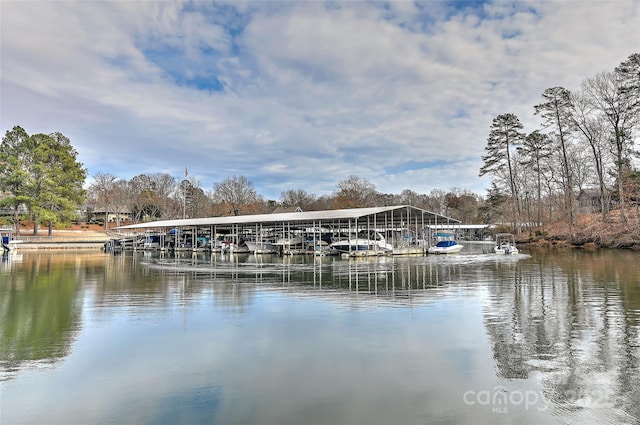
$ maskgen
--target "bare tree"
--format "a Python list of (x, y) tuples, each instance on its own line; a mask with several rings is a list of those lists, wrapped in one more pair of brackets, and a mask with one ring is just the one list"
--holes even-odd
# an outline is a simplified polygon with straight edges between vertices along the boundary
[(309, 210), (329, 210), (335, 207), (336, 201), (335, 197), (332, 195), (320, 195), (316, 199), (311, 206), (310, 204)]
[(445, 200), (447, 207), (448, 215), (465, 223), (474, 223), (477, 217), (479, 201), (479, 197), (470, 191), (453, 187), (445, 196)]
[(96, 204), (101, 206), (103, 208), (105, 215), (104, 227), (107, 228), (107, 215), (109, 211), (114, 209), (114, 204), (116, 195), (115, 191), (118, 179), (114, 174), (98, 172), (94, 177), (93, 180), (88, 189), (89, 196), (95, 200)]
[(219, 183), (215, 183), (213, 189), (213, 201), (229, 206), (229, 213), (236, 216), (245, 214), (255, 208), (256, 204), (260, 204), (264, 203), (262, 196), (258, 195), (253, 186), (252, 182), (248, 180), (245, 176), (233, 176), (225, 179)]
[(189, 213), (191, 217), (206, 217), (210, 215), (212, 211), (211, 204), (211, 200), (209, 195), (201, 188), (200, 183), (197, 179), (191, 177), (190, 181), (191, 185), (191, 201)]
[(183, 218), (189, 218), (204, 217), (211, 214), (211, 201), (210, 199), (200, 186), (199, 180), (194, 177), (180, 181), (176, 189), (175, 204), (180, 205), (180, 211), (178, 215)]
[[(573, 113), (573, 118), (574, 124), (580, 134), (579, 141), (587, 146), (591, 156), (595, 177), (596, 177), (600, 196), (600, 210), (604, 221), (607, 217), (610, 201), (610, 195), (607, 186), (606, 175), (605, 171), (608, 163), (607, 158), (609, 158), (606, 140), (606, 119), (603, 114), (596, 111), (591, 107), (591, 101), (581, 92), (572, 95)], [(583, 81), (583, 88), (585, 84)]]
[(311, 205), (316, 201), (316, 196), (309, 194), (304, 190), (300, 189), (296, 189), (294, 190), (289, 190), (281, 192), (280, 199), (280, 204), (285, 207), (291, 207), (298, 206), (304, 210), (308, 210)]
[(571, 94), (568, 90), (562, 87), (553, 87), (545, 90), (542, 95), (544, 102), (535, 106), (535, 114), (541, 116), (543, 120), (543, 127), (549, 130), (553, 138), (557, 141), (560, 155), (562, 170), (564, 200), (566, 211), (568, 212), (570, 237), (573, 238), (574, 215), (573, 205), (574, 193), (573, 176), (571, 172), (571, 166), (568, 155), (569, 147), (569, 138), (573, 128)]
[[(633, 73), (628, 70), (633, 68), (633, 63), (630, 59), (629, 63), (625, 62), (624, 73), (601, 73), (592, 78), (587, 79), (583, 86), (586, 97), (593, 108), (604, 115), (608, 124), (609, 143), (612, 154), (614, 155), (618, 197), (623, 219), (626, 223), (624, 180), (630, 166), (631, 158), (635, 154), (632, 131), (638, 124), (640, 109), (639, 90), (634, 88), (633, 79)], [(640, 71), (640, 65), (636, 64), (636, 76)]]
[(339, 208), (355, 208), (372, 206), (375, 201), (377, 192), (374, 184), (367, 180), (351, 174), (347, 179), (343, 180), (338, 183), (338, 189), (335, 195), (336, 197), (336, 203)]
[(409, 189), (404, 189), (396, 198), (398, 202), (394, 202), (394, 203), (406, 205), (418, 206), (422, 206), (425, 201), (425, 196), (421, 195), (414, 191)]
[(131, 211), (131, 199), (129, 186), (127, 181), (118, 179), (115, 183), (113, 190), (113, 198), (114, 212), (116, 216), (116, 226), (120, 226), (122, 218), (126, 210), (129, 214)]
[(446, 191), (439, 189), (433, 189), (430, 193), (426, 200), (426, 209), (437, 214), (447, 215), (445, 196), (446, 196)]
[(131, 196), (131, 206), (135, 221), (139, 221), (159, 218), (164, 217), (178, 217), (181, 210), (173, 196), (176, 191), (177, 184), (174, 178), (167, 174), (162, 173), (153, 175), (143, 174), (136, 176), (129, 180), (129, 188)]

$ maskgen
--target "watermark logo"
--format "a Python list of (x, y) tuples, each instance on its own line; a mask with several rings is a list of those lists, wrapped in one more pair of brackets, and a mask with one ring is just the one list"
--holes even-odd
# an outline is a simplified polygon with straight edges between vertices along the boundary
[(466, 405), (477, 405), (490, 407), (493, 413), (508, 413), (509, 407), (519, 406), (523, 406), (525, 410), (534, 409), (540, 411), (544, 411), (549, 408), (549, 404), (545, 397), (540, 392), (531, 390), (509, 390), (503, 386), (497, 386), (490, 390), (473, 391), (473, 390), (466, 391), (463, 395), (463, 400)]
[[(528, 390), (509, 390), (503, 386), (497, 386), (491, 389), (476, 391), (470, 390), (465, 392), (462, 397), (465, 404), (471, 406), (485, 406), (491, 409), (492, 413), (504, 414), (508, 412), (510, 407), (516, 407), (528, 410), (534, 409), (541, 412), (550, 409), (551, 402), (540, 391)], [(586, 392), (579, 392), (571, 390), (562, 391), (562, 400), (569, 401), (575, 404), (593, 408), (611, 407), (610, 395), (606, 389), (597, 388)]]

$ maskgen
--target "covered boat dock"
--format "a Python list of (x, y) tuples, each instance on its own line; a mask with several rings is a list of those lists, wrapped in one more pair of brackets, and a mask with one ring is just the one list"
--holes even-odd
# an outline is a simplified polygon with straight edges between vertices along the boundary
[(432, 226), (444, 225), (452, 229), (460, 225), (460, 221), (415, 207), (407, 205), (315, 211), (200, 218), (163, 220), (116, 227), (121, 233), (122, 239), (129, 239), (133, 248), (169, 250), (224, 250), (226, 241), (230, 246), (240, 247), (241, 240), (250, 240), (256, 242), (261, 246), (269, 240), (279, 237), (299, 235), (304, 237), (310, 245), (316, 245), (328, 236), (345, 238), (358, 234), (376, 234), (394, 247), (391, 254), (408, 254), (425, 253), (432, 242)]

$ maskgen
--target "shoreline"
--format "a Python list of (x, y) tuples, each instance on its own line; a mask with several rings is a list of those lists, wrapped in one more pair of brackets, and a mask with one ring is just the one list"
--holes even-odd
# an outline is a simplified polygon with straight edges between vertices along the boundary
[(64, 229), (60, 230), (54, 229), (50, 237), (48, 228), (40, 229), (36, 235), (33, 234), (33, 229), (26, 226), (21, 226), (20, 234), (13, 233), (13, 240), (16, 241), (9, 244), (10, 251), (57, 250), (92, 250), (101, 249), (106, 242), (114, 237), (104, 230), (90, 229)]
[[(571, 238), (568, 222), (558, 221), (533, 229), (529, 229), (518, 234), (514, 232), (517, 244), (530, 247), (592, 249), (618, 249), (640, 251), (640, 211), (636, 210), (627, 211), (627, 217), (623, 219), (617, 209), (609, 213), (605, 221), (600, 214), (582, 214), (576, 215)], [(54, 243), (64, 248), (70, 247), (74, 244), (83, 245), (94, 245), (100, 248), (103, 243), (113, 238), (112, 229), (105, 229), (103, 225), (91, 224), (72, 225), (69, 229), (54, 229), (50, 237), (48, 228), (40, 229), (37, 235), (33, 235), (33, 227), (26, 223), (21, 223), (20, 235), (14, 233), (13, 238), (24, 241), (20, 244), (24, 247), (37, 245), (51, 249)]]

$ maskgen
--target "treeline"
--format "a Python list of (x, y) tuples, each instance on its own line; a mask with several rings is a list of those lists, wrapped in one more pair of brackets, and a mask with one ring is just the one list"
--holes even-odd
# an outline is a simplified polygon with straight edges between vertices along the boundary
[(485, 222), (494, 222), (500, 217), (508, 217), (514, 228), (520, 228), (522, 223), (542, 223), (558, 220), (566, 220), (572, 238), (575, 218), (578, 211), (577, 198), (580, 193), (593, 193), (597, 202), (596, 209), (600, 211), (605, 222), (611, 209), (616, 207), (625, 223), (629, 206), (637, 206), (640, 199), (640, 176), (632, 161), (638, 156), (635, 141), (640, 120), (640, 54), (634, 53), (612, 71), (603, 73), (584, 79), (580, 89), (572, 92), (562, 87), (553, 87), (543, 91), (541, 102), (533, 107), (534, 114), (541, 118), (541, 128), (528, 133), (523, 132), (523, 126), (516, 114), (508, 113), (497, 116), (492, 122), (479, 175), (491, 175), (492, 182), (483, 211)]
[(122, 217), (131, 217), (135, 223), (163, 219), (190, 218), (270, 213), (279, 208), (299, 207), (306, 211), (408, 204), (470, 223), (478, 222), (483, 200), (481, 196), (467, 190), (454, 188), (449, 191), (435, 189), (426, 195), (407, 189), (398, 194), (386, 194), (378, 192), (374, 184), (367, 180), (353, 175), (337, 183), (335, 191), (329, 195), (318, 196), (301, 189), (283, 190), (279, 200), (269, 200), (258, 194), (251, 181), (244, 176), (232, 176), (214, 184), (211, 189), (202, 188), (196, 178), (177, 179), (167, 173), (141, 174), (127, 180), (109, 173), (97, 172), (84, 190), (88, 172), (77, 159), (77, 153), (66, 136), (59, 133), (29, 135), (22, 127), (16, 126), (11, 130), (7, 131), (0, 147), (0, 206), (5, 214), (0, 219), (4, 224), (13, 224), (19, 231), (19, 221), (26, 219), (35, 222), (33, 231), (36, 235), (40, 225), (48, 225), (50, 233), (53, 227), (65, 227), (75, 220), (93, 217), (96, 212), (115, 213), (117, 225)]
[(377, 191), (375, 185), (369, 181), (353, 175), (337, 183), (336, 190), (330, 195), (317, 196), (302, 189), (283, 190), (279, 200), (269, 200), (258, 194), (251, 181), (244, 176), (233, 176), (213, 185), (211, 191), (205, 191), (194, 178), (179, 181), (168, 174), (141, 174), (126, 181), (108, 173), (97, 173), (88, 189), (88, 203), (103, 211), (107, 210), (117, 213), (130, 212), (135, 222), (172, 218), (191, 218), (271, 213), (280, 208), (300, 208), (305, 211), (409, 204), (471, 223), (478, 221), (478, 212), (483, 202), (480, 196), (469, 191), (456, 188), (446, 191), (435, 189), (428, 194), (420, 194), (411, 190), (405, 190), (398, 194), (384, 194)]

